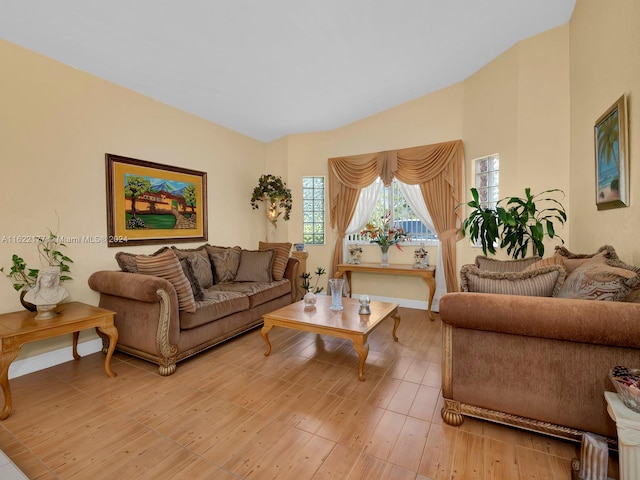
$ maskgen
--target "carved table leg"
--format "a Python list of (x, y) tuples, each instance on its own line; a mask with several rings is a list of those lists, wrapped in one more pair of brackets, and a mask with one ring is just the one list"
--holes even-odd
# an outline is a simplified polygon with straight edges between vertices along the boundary
[(8, 376), (9, 367), (12, 362), (19, 355), (19, 350), (8, 350), (10, 351), (0, 352), (0, 383), (4, 396), (5, 402), (3, 410), (0, 413), (0, 420), (6, 419), (10, 414), (12, 410), (12, 399)]
[(394, 325), (392, 334), (393, 338), (397, 343), (398, 339), (398, 338), (396, 334), (398, 328), (401, 320), (401, 318), (397, 312), (397, 311), (390, 316), (394, 319)]
[(106, 374), (110, 377), (116, 377), (117, 374), (112, 371), (110, 365), (111, 359), (117, 343), (118, 337), (118, 332), (116, 327), (112, 325), (108, 326), (102, 327), (96, 327), (97, 329), (109, 338), (109, 345), (105, 360), (105, 370)]
[(77, 360), (81, 358), (77, 351), (77, 347), (79, 338), (79, 331), (75, 331), (77, 332), (73, 332), (73, 358)]
[(429, 277), (427, 278), (423, 278), (429, 287), (428, 308), (428, 315), (430, 319), (434, 322), (435, 318), (431, 309), (436, 287), (434, 278), (433, 277)]
[(357, 353), (359, 357), (359, 368), (358, 366), (359, 380), (364, 382), (364, 366), (366, 359), (368, 355), (369, 348), (368, 344), (364, 343), (364, 344), (359, 343), (353, 342), (353, 347)]
[(273, 325), (268, 325), (265, 323), (261, 330), (261, 335), (266, 344), (267, 348), (266, 353), (265, 351), (264, 355), (267, 356), (270, 354), (271, 350), (271, 345), (268, 336), (269, 331), (273, 328)]

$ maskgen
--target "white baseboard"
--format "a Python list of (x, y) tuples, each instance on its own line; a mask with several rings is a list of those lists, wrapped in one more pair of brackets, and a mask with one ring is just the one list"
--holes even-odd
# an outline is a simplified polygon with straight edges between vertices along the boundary
[[(11, 364), (9, 370), (8, 375), (10, 379), (31, 373), (64, 363), (73, 359), (73, 354), (72, 345), (24, 359), (18, 359)], [(100, 352), (102, 349), (102, 340), (98, 338), (78, 344), (78, 354), (82, 356)]]

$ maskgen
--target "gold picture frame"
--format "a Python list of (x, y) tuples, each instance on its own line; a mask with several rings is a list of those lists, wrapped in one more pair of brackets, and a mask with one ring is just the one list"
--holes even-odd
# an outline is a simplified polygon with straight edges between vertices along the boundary
[(203, 172), (106, 153), (105, 153), (107, 193), (107, 243), (109, 247), (128, 245), (159, 244), (198, 241), (206, 241), (208, 237), (207, 218), (207, 174)]
[(594, 129), (596, 179), (596, 204), (598, 210), (625, 207), (629, 205), (629, 181), (628, 148), (627, 142), (628, 134), (628, 127), (626, 101), (626, 97), (624, 94), (596, 120)]

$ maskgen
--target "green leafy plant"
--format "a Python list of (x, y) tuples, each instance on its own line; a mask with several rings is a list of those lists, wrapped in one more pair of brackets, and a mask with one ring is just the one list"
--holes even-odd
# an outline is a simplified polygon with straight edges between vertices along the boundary
[[(73, 263), (72, 259), (61, 252), (59, 247), (67, 247), (60, 240), (59, 236), (50, 230), (48, 236), (37, 237), (37, 249), (41, 260), (49, 266), (58, 266), (61, 272), (60, 281), (72, 280), (69, 263)], [(39, 269), (28, 268), (24, 259), (13, 253), (11, 266), (6, 272), (4, 266), (0, 270), (12, 283), (15, 290), (18, 291), (35, 286), (39, 271)]]
[(315, 273), (316, 277), (314, 286), (312, 288), (311, 285), (312, 274), (309, 272), (305, 272), (300, 276), (303, 280), (301, 286), (305, 293), (319, 293), (323, 291), (323, 287), (318, 285), (321, 276), (326, 274), (326, 269), (319, 267), (317, 267)]
[(266, 206), (265, 213), (269, 221), (275, 225), (278, 219), (282, 214), (284, 209), (284, 221), (290, 220), (290, 213), (292, 206), (292, 198), (291, 191), (281, 177), (270, 174), (266, 174), (259, 177), (258, 185), (254, 188), (251, 199), (251, 204), (254, 210), (259, 208), (259, 202), (265, 202)]
[[(479, 242), (485, 255), (497, 253), (495, 246), (499, 243), (500, 248), (506, 248), (508, 255), (515, 259), (526, 257), (530, 243), (534, 254), (540, 257), (544, 256), (544, 237), (557, 238), (564, 244), (564, 239), (556, 234), (555, 222), (563, 226), (567, 219), (566, 212), (560, 201), (554, 197), (561, 193), (564, 199), (564, 193), (558, 189), (545, 190), (535, 195), (531, 194), (530, 188), (526, 188), (524, 197), (507, 197), (499, 200), (495, 209), (482, 206), (477, 189), (471, 188), (472, 200), (466, 204), (471, 210), (469, 216), (463, 221), (462, 230), (463, 237), (468, 234), (471, 240), (475, 243)], [(539, 208), (542, 203), (545, 208)]]

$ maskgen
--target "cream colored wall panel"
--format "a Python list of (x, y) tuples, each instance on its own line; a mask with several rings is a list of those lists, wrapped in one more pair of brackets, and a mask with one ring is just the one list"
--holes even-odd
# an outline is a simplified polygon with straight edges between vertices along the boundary
[[(640, 266), (640, 246), (637, 240), (640, 224), (640, 204), (637, 200), (640, 193), (640, 131), (636, 114), (640, 111), (640, 30), (637, 25), (640, 14), (640, 2), (633, 0), (623, 0), (615, 2), (602, 2), (595, 0), (578, 0), (570, 23), (571, 157), (570, 165), (571, 177), (571, 233), (569, 247), (574, 252), (592, 252), (603, 244), (613, 244), (622, 260)], [(629, 134), (628, 138), (630, 174), (630, 207), (598, 211), (595, 204), (594, 121), (624, 93), (628, 95)]]

